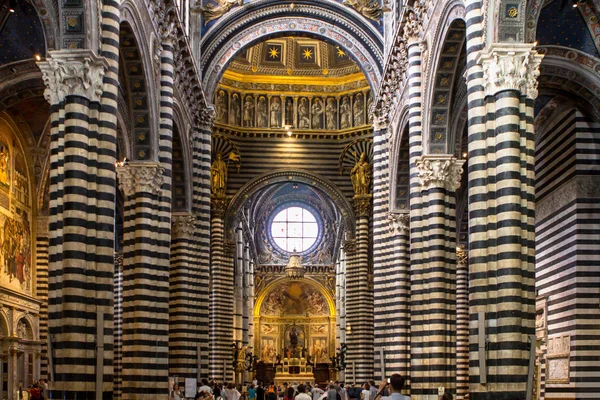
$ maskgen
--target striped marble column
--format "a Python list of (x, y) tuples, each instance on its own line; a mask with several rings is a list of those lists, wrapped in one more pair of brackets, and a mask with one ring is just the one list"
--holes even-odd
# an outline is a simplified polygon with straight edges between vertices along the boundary
[(169, 264), (170, 242), (161, 231), (163, 223), (161, 209), (160, 193), (163, 187), (164, 169), (160, 163), (148, 161), (149, 162), (130, 162), (117, 168), (119, 185), (126, 197), (124, 209), (123, 266), (123, 294), (122, 373), (122, 399), (155, 398), (157, 394), (168, 393), (165, 384), (168, 374), (169, 280)]
[[(114, 77), (119, 68), (112, 60), (97, 56), (92, 50), (51, 50), (45, 61), (38, 64), (47, 88), (44, 95), (51, 105), (50, 186), (48, 256), (48, 309), (49, 333), (53, 340), (54, 395), (58, 397), (93, 398), (96, 387), (96, 358), (97, 346), (102, 346), (103, 364), (101, 390), (106, 396), (113, 391), (113, 298), (115, 181), (116, 141), (116, 120), (113, 96), (116, 90)], [(119, 14), (113, 6), (117, 2), (108, 2), (104, 6), (103, 27), (114, 26)], [(102, 55), (112, 55), (118, 60), (114, 46), (107, 45)], [(102, 328), (105, 341), (96, 343), (97, 333)], [(98, 315), (102, 316), (103, 326), (97, 327)]]
[(114, 281), (114, 386), (113, 399), (120, 399), (122, 392), (122, 313), (123, 309), (122, 306), (123, 294), (122, 290), (123, 286), (123, 253), (116, 253), (115, 256)]
[(49, 379), (48, 371), (48, 240), (49, 232), (48, 228), (49, 216), (38, 216), (36, 226), (36, 296), (42, 303), (40, 304), (39, 327), (39, 339), (41, 343), (40, 373), (40, 377)]
[(211, 210), (212, 214), (211, 223), (211, 278), (210, 309), (210, 376), (220, 381), (233, 379), (232, 354), (233, 333), (234, 295), (233, 290), (234, 282), (233, 265), (228, 262), (230, 260), (235, 247), (231, 249), (231, 244), (225, 243), (224, 216), (228, 202), (227, 197), (214, 195), (210, 197), (212, 202)]
[(210, 188), (211, 142), (211, 131), (215, 116), (214, 108), (202, 107), (198, 113), (195, 126), (191, 134), (192, 162), (192, 211), (195, 217), (196, 224), (194, 234), (195, 242), (197, 272), (196, 281), (197, 288), (196, 297), (201, 306), (194, 311), (198, 314), (199, 323), (196, 329), (198, 346), (197, 350), (199, 361), (199, 378), (210, 378), (209, 373), (209, 315), (210, 293), (209, 289), (210, 281), (210, 257), (205, 256), (211, 252), (210, 243), (211, 239), (210, 235), (211, 213)]
[(468, 295), (468, 254), (465, 250), (459, 249), (456, 254), (457, 259), (456, 272), (456, 396), (457, 400), (463, 400), (469, 389), (469, 318)]
[[(534, 242), (535, 220), (534, 161), (535, 141), (533, 129), (533, 100), (537, 95), (538, 68), (542, 57), (535, 52), (532, 44), (494, 44), (477, 54), (476, 59), (483, 73), (477, 87), (485, 97), (482, 107), (470, 112), (469, 118), (485, 122), (469, 130), (469, 254), (470, 384), (471, 399), (490, 399), (502, 396), (525, 397), (530, 353), (529, 339), (535, 332)], [(488, 368), (481, 369), (483, 355)], [(486, 351), (478, 351), (485, 345)]]
[(243, 341), (243, 334), (244, 330), (243, 321), (243, 309), (245, 305), (243, 302), (244, 296), (244, 271), (243, 252), (244, 248), (243, 233), (241, 223), (236, 227), (235, 234), (236, 243), (235, 254), (235, 260), (233, 265), (235, 273), (234, 276), (234, 332), (233, 337), (234, 341)]
[(197, 296), (197, 270), (194, 234), (196, 221), (194, 215), (189, 213), (180, 213), (172, 215), (172, 232), (169, 283), (169, 375), (184, 378), (197, 378), (197, 344), (198, 338), (196, 330), (199, 324), (198, 310), (205, 306)]
[(416, 162), (421, 188), (420, 196), (422, 203), (420, 214), (422, 227), (419, 233), (421, 241), (419, 258), (411, 261), (411, 352), (420, 356), (413, 362), (412, 373), (412, 394), (418, 389), (422, 398), (437, 399), (439, 386), (454, 392), (456, 377), (456, 227), (455, 204), (456, 191), (459, 186), (464, 160), (458, 160), (451, 155), (424, 155)]
[(371, 203), (372, 195), (358, 195), (354, 197), (355, 213), (357, 218), (356, 227), (356, 251), (351, 264), (347, 266), (346, 285), (346, 317), (351, 326), (351, 334), (347, 333), (347, 361), (354, 369), (354, 377), (357, 382), (364, 382), (373, 378), (374, 350), (373, 345), (374, 341), (373, 312), (373, 294), (370, 282), (369, 269), (369, 218), (371, 214)]

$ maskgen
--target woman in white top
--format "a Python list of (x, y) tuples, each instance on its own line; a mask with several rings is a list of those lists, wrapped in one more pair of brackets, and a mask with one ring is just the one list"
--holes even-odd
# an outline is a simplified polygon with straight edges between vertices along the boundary
[(370, 387), (369, 383), (365, 383), (362, 388), (363, 388), (362, 392), (361, 393), (361, 400), (371, 400), (370, 398), (371, 396)]
[(241, 396), (240, 392), (236, 389), (233, 383), (228, 383), (227, 388), (222, 390), (221, 395), (228, 400), (239, 400)]

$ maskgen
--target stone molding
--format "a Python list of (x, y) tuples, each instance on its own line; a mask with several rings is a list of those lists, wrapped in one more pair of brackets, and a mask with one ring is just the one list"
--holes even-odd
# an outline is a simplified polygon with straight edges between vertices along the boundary
[(391, 235), (399, 235), (403, 234), (405, 235), (409, 233), (410, 229), (410, 217), (409, 213), (405, 213), (389, 212), (388, 215), (388, 219), (390, 223), (390, 227), (389, 227)]
[(116, 170), (119, 181), (119, 186), (127, 197), (133, 196), (136, 193), (144, 192), (156, 194), (160, 192), (163, 181), (164, 168), (158, 162), (128, 162), (121, 165), (117, 165)]
[(365, 195), (355, 195), (353, 198), (356, 217), (369, 217), (371, 213), (371, 206), (372, 194), (367, 194)]
[(108, 61), (103, 57), (97, 56), (93, 51), (81, 49), (79, 50), (62, 50), (50, 51), (48, 56), (45, 61), (38, 62), (37, 64), (42, 73), (43, 80), (46, 87), (44, 94), (45, 99), (52, 105), (59, 104), (69, 95), (76, 95), (84, 97), (94, 102), (99, 102), (103, 91), (103, 78), (108, 67)]
[(536, 204), (536, 218), (538, 221), (556, 213), (560, 208), (569, 203), (581, 198), (594, 199), (600, 199), (600, 180), (593, 176), (576, 176), (552, 192)]
[(442, 187), (454, 191), (459, 188), (465, 160), (460, 160), (451, 155), (423, 155), (416, 163), (419, 179), (422, 187), (426, 189), (432, 187)]
[(538, 84), (537, 79), (540, 74), (539, 67), (544, 56), (533, 49), (534, 44), (530, 43), (512, 43), (508, 44), (502, 43), (495, 43), (479, 54), (477, 61), (483, 66), (485, 90), (486, 95), (494, 95), (499, 92), (505, 90), (518, 90), (523, 94), (533, 99), (537, 98), (538, 92), (537, 88)]
[(194, 215), (186, 213), (187, 214), (172, 214), (172, 237), (192, 237), (195, 231), (196, 218)]

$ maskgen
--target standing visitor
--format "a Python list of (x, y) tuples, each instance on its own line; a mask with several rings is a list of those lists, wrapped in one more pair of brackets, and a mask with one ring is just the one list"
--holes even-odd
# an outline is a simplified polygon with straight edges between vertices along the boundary
[(256, 398), (256, 389), (254, 384), (251, 384), (248, 389), (248, 392), (249, 400), (255, 400)]
[(298, 387), (298, 393), (295, 398), (295, 400), (312, 400), (310, 395), (309, 395), (306, 393), (307, 389), (305, 385), (304, 384), (300, 384)]
[(361, 393), (361, 400), (369, 400), (371, 399), (371, 395), (370, 386), (368, 382), (365, 382), (363, 386), (363, 389)]
[(257, 388), (256, 391), (256, 400), (265, 400), (265, 390), (263, 386), (263, 382), (259, 383)]
[[(394, 374), (389, 379), (390, 383), (388, 384), (385, 380), (380, 384), (378, 392), (374, 400), (410, 400), (410, 397), (401, 394), (405, 381), (403, 377), (398, 374)], [(384, 397), (380, 397), (386, 388), (390, 388), (392, 393), (388, 396)]]

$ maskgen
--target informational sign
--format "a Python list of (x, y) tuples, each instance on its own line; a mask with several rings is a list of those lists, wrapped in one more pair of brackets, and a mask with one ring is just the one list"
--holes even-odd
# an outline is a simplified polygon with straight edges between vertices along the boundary
[(188, 398), (194, 398), (196, 393), (197, 387), (197, 379), (195, 378), (185, 378), (185, 397)]

